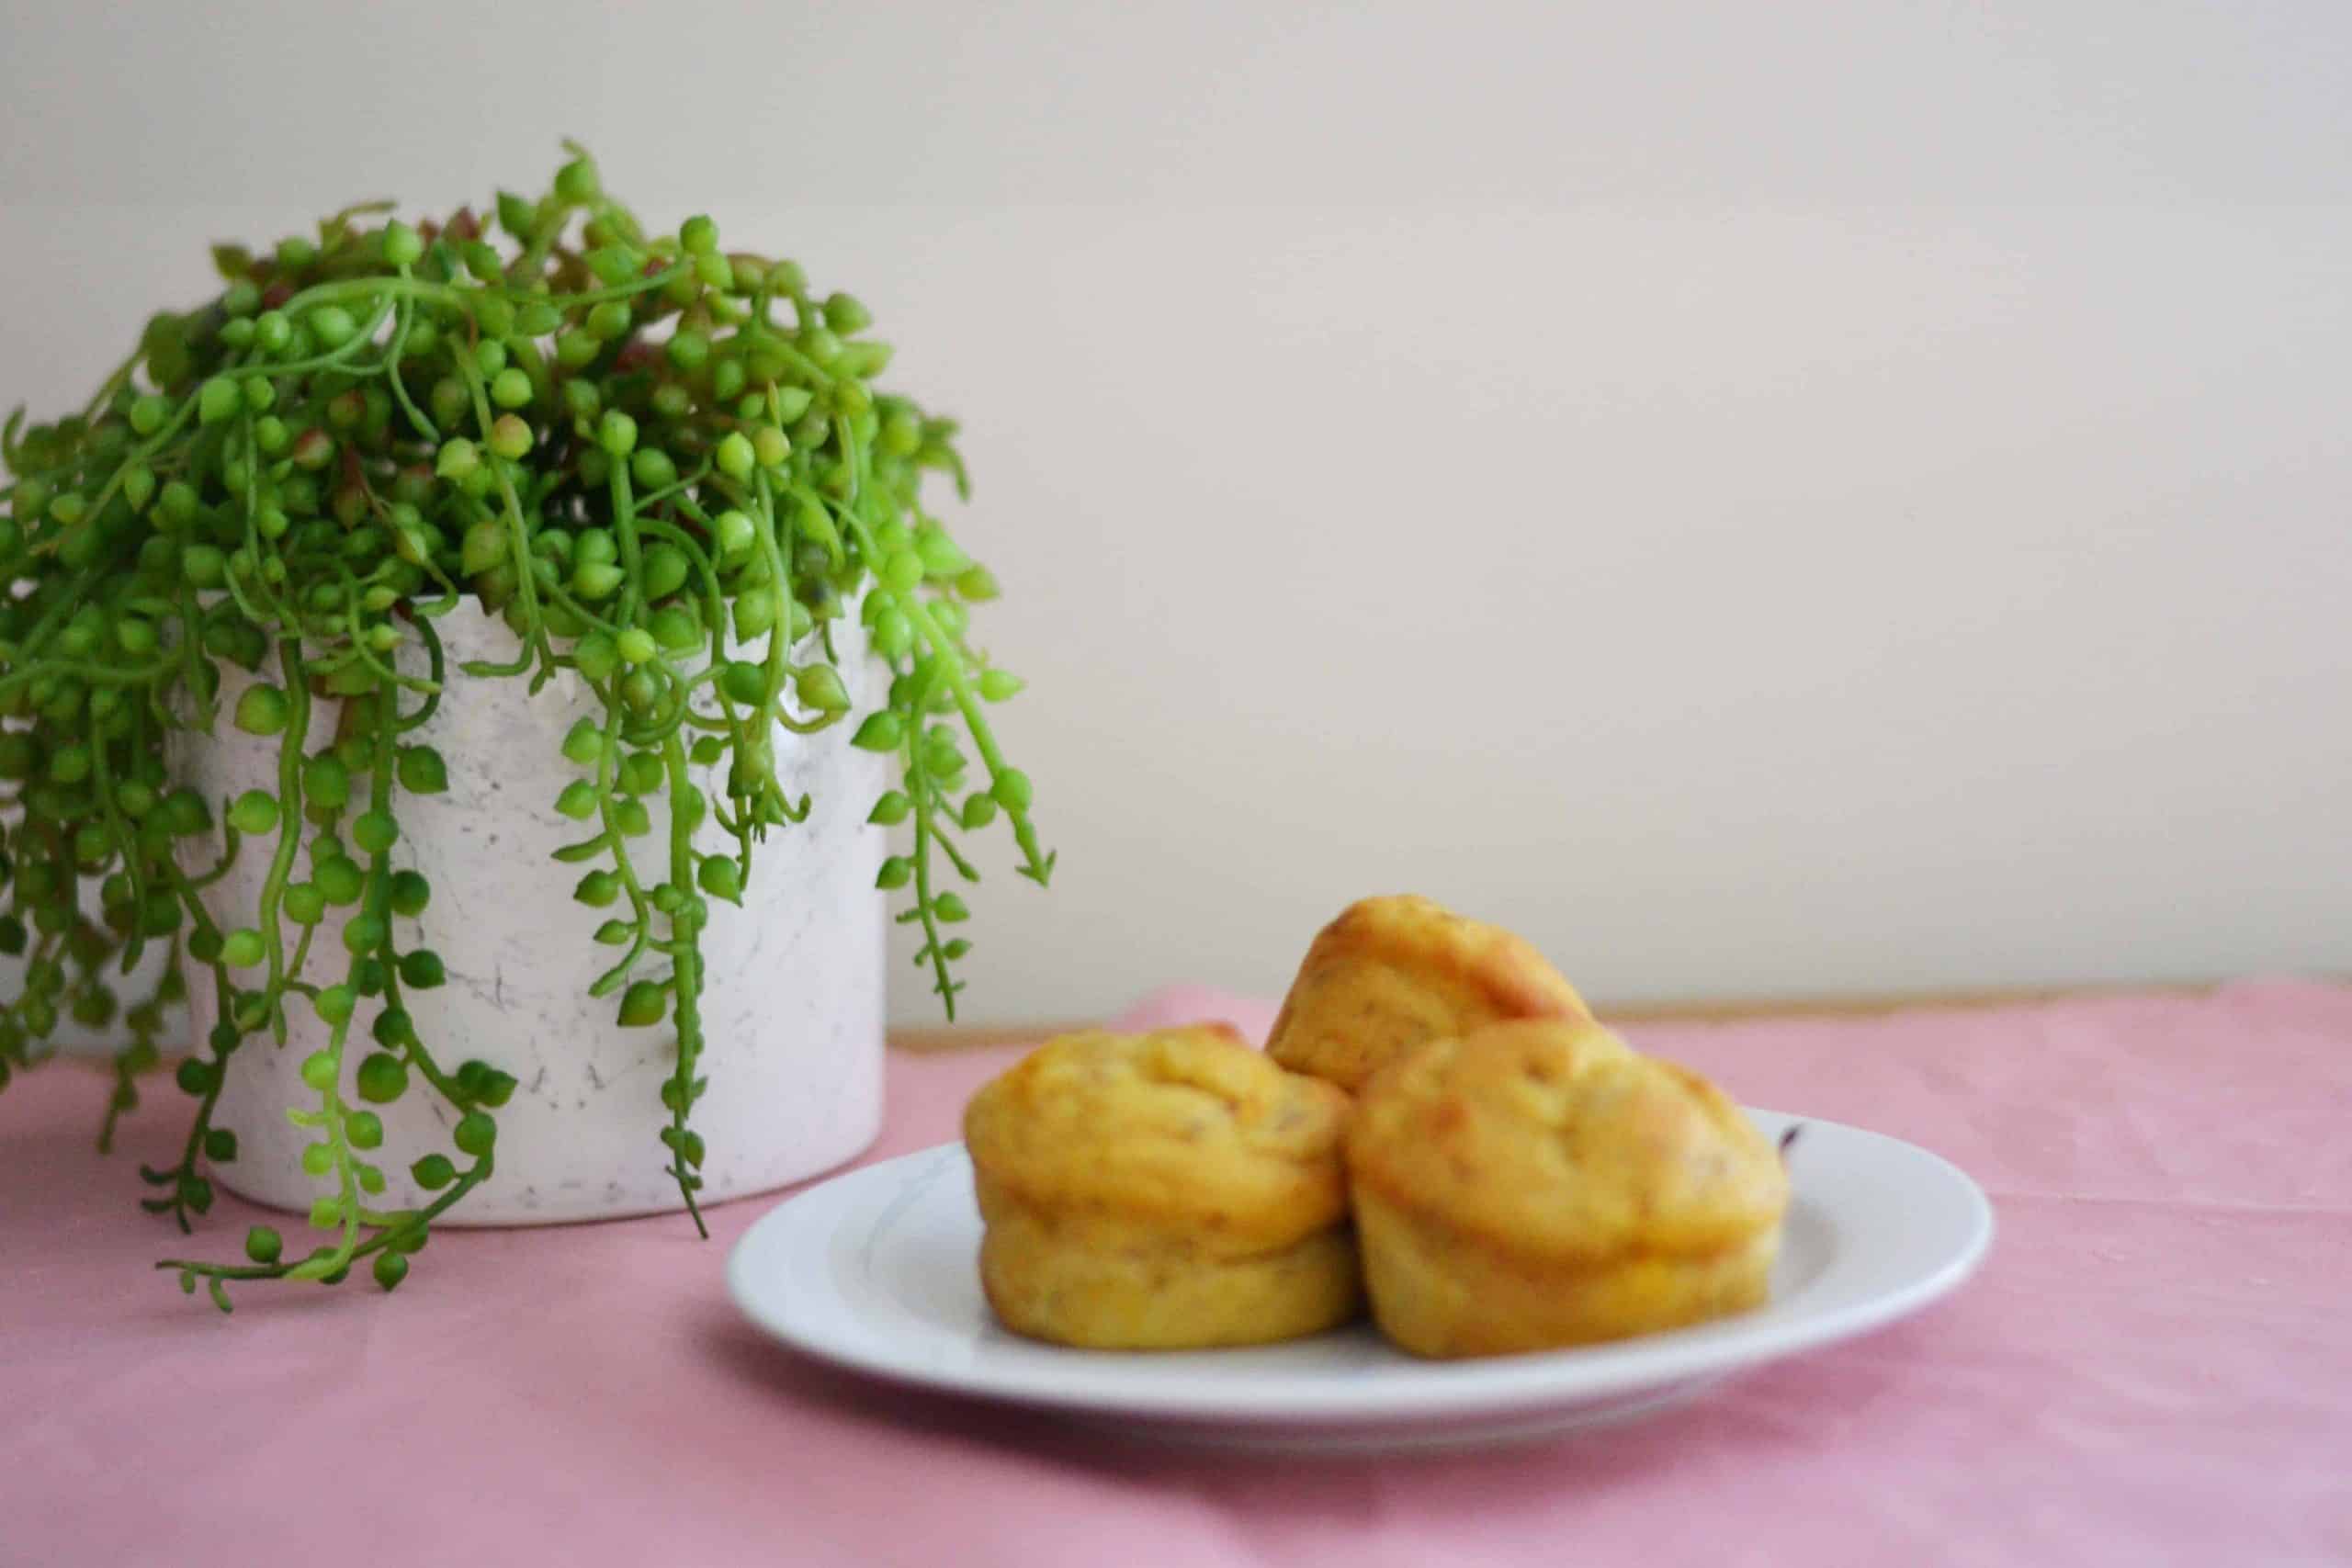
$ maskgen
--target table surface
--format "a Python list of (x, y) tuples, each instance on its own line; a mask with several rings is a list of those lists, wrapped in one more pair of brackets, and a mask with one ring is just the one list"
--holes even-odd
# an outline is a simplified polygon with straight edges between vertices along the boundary
[[(32, 1075), (0, 1098), (0, 1259), (11, 1294), (0, 1350), (0, 1564), (554, 1562), (569, 1564), (1157, 1564), (1530, 1562), (2337, 1562), (2352, 1553), (2352, 986), (2278, 980), (2175, 992), (1631, 1023), (1635, 1044), (1702, 1067), (1746, 1100), (1871, 1126), (1938, 1149), (1993, 1193), (2001, 1231), (1984, 1271), (1954, 1299), (1873, 1337), (1756, 1372), (1683, 1409), (1524, 1449), (1427, 1457), (1283, 1461), (1177, 1452), (1072, 1433), (1049, 1418), (882, 1388), (797, 1360), (751, 1332), (725, 1301), (725, 1251), (773, 1198), (717, 1209), (709, 1245), (676, 1220), (437, 1235), (402, 1292), (246, 1292), (233, 1319), (191, 1303), (146, 1266), (171, 1239), (135, 1207), (137, 1162), (157, 1158), (175, 1131), (161, 1107), (135, 1120), (111, 1161), (90, 1152), (102, 1080), (67, 1068)], [(1020, 1046), (894, 1051), (882, 1158), (952, 1137), (963, 1099)], [(1222, 1017), (1261, 1032), (1269, 1004), (1178, 987), (1143, 1002), (1125, 1023)], [(208, 1239), (226, 1250), (258, 1213), (224, 1197)]]

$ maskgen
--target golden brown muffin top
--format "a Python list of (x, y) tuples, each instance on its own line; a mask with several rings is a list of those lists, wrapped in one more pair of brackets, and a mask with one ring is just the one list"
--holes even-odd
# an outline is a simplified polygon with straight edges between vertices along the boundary
[(1494, 1024), (1464, 1037), (1430, 1043), (1375, 1076), (1360, 1099), (1347, 1145), (1352, 1177), (1390, 1202), (1532, 1259), (1586, 1262), (1632, 1254), (1702, 1255), (1743, 1242), (1779, 1220), (1786, 1203), (1786, 1178), (1775, 1149), (1715, 1086), (1690, 1069), (1633, 1053), (1615, 1034), (1590, 1021), (1534, 1021)]
[(1575, 989), (1533, 946), (1507, 930), (1461, 916), (1428, 897), (1406, 895), (1372, 897), (1352, 904), (1322, 931), (1311, 945), (1269, 1037), (1268, 1053), (1284, 1066), (1355, 1089), (1394, 1057), (1431, 1039), (1464, 1033), (1492, 1021), (1526, 1018), (1587, 1018), (1589, 1012)]
[(1130, 1035), (1091, 1031), (1050, 1040), (978, 1091), (967, 1108), (964, 1123), (968, 1150), (981, 1175), (1033, 1203), (1093, 1221), (1130, 1216), (1139, 1224), (1193, 1227), (1224, 1243), (1282, 1246), (1340, 1220), (1347, 1203), (1340, 1150), (1349, 1099), (1329, 1084), (1287, 1072), (1250, 1045), (1227, 1024), (1208, 1024)]

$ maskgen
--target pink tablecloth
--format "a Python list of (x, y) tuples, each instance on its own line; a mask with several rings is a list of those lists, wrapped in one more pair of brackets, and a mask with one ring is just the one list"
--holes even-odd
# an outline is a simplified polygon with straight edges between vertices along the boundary
[[(100, 1084), (74, 1069), (38, 1075), (0, 1097), (0, 1562), (17, 1564), (537, 1563), (728, 1568), (734, 1564), (1435, 1563), (2278, 1563), (2352, 1561), (2352, 988), (2269, 981), (2193, 999), (2138, 996), (1991, 1011), (1641, 1029), (1636, 1043), (1708, 1069), (1749, 1101), (1860, 1123), (1926, 1144), (1968, 1168), (1995, 1195), (2002, 1232), (1985, 1271), (1952, 1301), (1871, 1338), (1754, 1374), (1679, 1412), (1527, 1450), (1433, 1458), (1306, 1461), (1190, 1456), (1068, 1435), (1047, 1419), (909, 1395), (798, 1364), (738, 1323), (721, 1289), (725, 1249), (767, 1203), (719, 1210), (709, 1246), (674, 1221), (439, 1236), (401, 1293), (247, 1291), (233, 1320), (188, 1301), (147, 1266), (169, 1238), (136, 1208), (135, 1162), (164, 1148), (172, 1118), (150, 1111), (109, 1164), (88, 1152)], [(961, 1100), (1008, 1053), (894, 1060), (885, 1156), (952, 1137)], [(1223, 1016), (1262, 1029), (1266, 1006), (1181, 988), (1152, 998), (1137, 1018)], [(250, 1214), (226, 1201), (210, 1240), (232, 1250)]]

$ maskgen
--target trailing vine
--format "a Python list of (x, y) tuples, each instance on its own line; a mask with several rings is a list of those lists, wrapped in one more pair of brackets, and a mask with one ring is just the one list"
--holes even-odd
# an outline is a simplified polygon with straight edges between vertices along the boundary
[[(189, 1231), (213, 1202), (208, 1171), (239, 1157), (233, 1133), (214, 1123), (222, 1089), (254, 1036), (324, 1038), (301, 1062), (303, 1168), (318, 1183), (309, 1250), (255, 1225), (238, 1262), (175, 1257), (159, 1265), (228, 1311), (232, 1283), (343, 1280), (363, 1263), (385, 1290), (401, 1284), (435, 1221), (495, 1173), (498, 1117), (516, 1080), (458, 1043), (424, 1039), (409, 999), (445, 982), (443, 960), (422, 938), (434, 889), (402, 854), (401, 803), (447, 788), (446, 760), (413, 736), (456, 682), (576, 674), (594, 705), (560, 745), (573, 775), (552, 803), (584, 836), (557, 852), (613, 960), (590, 987), (624, 1027), (669, 1030), (676, 1058), (660, 1090), (667, 1168), (701, 1227), (704, 933), (752, 881), (764, 839), (808, 815), (778, 782), (775, 737), (854, 724), (853, 745), (896, 758), (899, 777), (868, 820), (911, 830), (877, 878), (924, 935), (917, 958), (953, 1018), (972, 862), (952, 835), (1007, 824), (1023, 874), (1044, 885), (1054, 867), (1031, 822), (1031, 783), (1002, 756), (985, 713), (1022, 686), (969, 643), (967, 609), (998, 591), (921, 499), (928, 473), (968, 491), (953, 423), (874, 385), (892, 357), (854, 298), (816, 294), (796, 263), (722, 249), (707, 217), (650, 237), (575, 147), (547, 194), (413, 226), (361, 206), (263, 253), (216, 246), (222, 292), (191, 311), (161, 313), (82, 412), (40, 424), (7, 420), (0, 545), (0, 952), (24, 961), (17, 994), (0, 999), (0, 1080), (52, 1055), (60, 1021), (120, 1032), (100, 1147), (164, 1058), (168, 1017), (196, 992), (211, 1021), (174, 1076), (195, 1107), (175, 1163), (144, 1169), (148, 1208)], [(275, 751), (274, 785), (214, 804), (175, 774), (170, 739), (221, 722)], [(420, 1092), (450, 1111), (449, 1148), (402, 1152), (423, 1203), (386, 1208), (382, 1107)], [(468, 605), (504, 621), (512, 656), (450, 664), (435, 623)], [(893, 677), (882, 706), (856, 715), (836, 649), (848, 615)], [(266, 857), (256, 907), (226, 921), (217, 888), (243, 853)], [(153, 991), (123, 1009), (109, 979), (166, 949)], [(653, 802), (668, 806), (667, 842), (651, 841)], [(313, 952), (334, 921), (342, 953)]]

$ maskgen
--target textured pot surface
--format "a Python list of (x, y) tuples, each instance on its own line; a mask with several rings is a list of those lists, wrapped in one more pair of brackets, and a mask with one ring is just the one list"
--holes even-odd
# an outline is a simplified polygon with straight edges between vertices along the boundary
[[(475, 1056), (514, 1076), (520, 1086), (499, 1119), (495, 1174), (442, 1223), (517, 1224), (650, 1213), (683, 1207), (658, 1134), (668, 1119), (658, 1094), (676, 1058), (674, 1029), (618, 1027), (616, 998), (590, 998), (588, 986), (619, 953), (591, 938), (614, 909), (587, 908), (570, 896), (583, 867), (555, 863), (551, 852), (587, 834), (551, 808), (556, 794), (581, 772), (560, 757), (560, 742), (576, 719), (602, 712), (584, 684), (566, 671), (532, 697), (526, 678), (483, 680), (453, 673), (462, 659), (512, 657), (514, 637), (469, 602), (437, 622), (453, 674), (437, 715), (406, 739), (434, 744), (448, 764), (446, 794), (400, 796), (394, 866), (413, 866), (430, 878), (433, 898), (420, 920), (396, 922), (400, 947), (432, 946), (447, 966), (445, 987), (403, 994), (423, 1041), (446, 1069)], [(772, 830), (758, 846), (741, 908), (714, 899), (703, 942), (706, 1093), (691, 1120), (707, 1142), (705, 1202), (775, 1189), (844, 1161), (870, 1144), (880, 1124), (887, 908), (874, 887), (884, 836), (864, 819), (883, 785), (885, 760), (848, 746), (848, 725), (809, 738), (777, 732), (777, 776), (788, 795), (813, 799), (808, 820)], [(287, 1122), (287, 1108), (316, 1105), (298, 1069), (328, 1032), (299, 998), (288, 1010), (292, 1036), (282, 1050), (266, 1033), (248, 1037), (232, 1058), (217, 1120), (239, 1136), (240, 1157), (213, 1172), (220, 1184), (259, 1202), (302, 1211), (326, 1189), (300, 1168), (311, 1134)], [(384, 1145), (370, 1156), (390, 1181), (379, 1206), (419, 1204), (407, 1168), (423, 1154), (452, 1150), (450, 1108), (414, 1076), (404, 1097), (383, 1107)], [(241, 735), (222, 721), (217, 736), (182, 740), (177, 771), (216, 805), (250, 788), (276, 792), (276, 743)], [(233, 871), (206, 896), (224, 930), (254, 923), (272, 846), (249, 841)], [(888, 675), (865, 659), (862, 637), (847, 626), (835, 633), (853, 697), (861, 709), (877, 702)], [(313, 942), (306, 974), (320, 984), (343, 978), (342, 910), (330, 909)], [(647, 886), (667, 874), (667, 805), (650, 797), (653, 833), (628, 841)], [(363, 998), (344, 1057), (347, 1100), (376, 1004)], [(217, 1019), (209, 986), (190, 985), (197, 1041)], [(312, 704), (310, 747), (333, 735), (338, 704)], [(724, 849), (733, 840), (707, 819), (696, 834), (699, 848)], [(221, 695), (224, 715), (241, 689), (231, 667)], [(659, 978), (667, 962), (650, 953), (638, 973)], [(293, 876), (310, 874), (307, 837)]]

